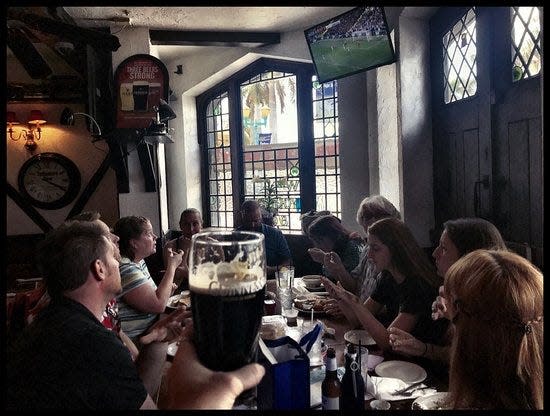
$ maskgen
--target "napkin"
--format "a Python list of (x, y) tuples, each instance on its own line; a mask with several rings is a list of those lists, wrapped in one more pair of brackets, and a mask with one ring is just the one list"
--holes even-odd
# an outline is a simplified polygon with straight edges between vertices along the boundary
[(372, 383), (372, 387), (369, 388), (368, 384), (366, 385), (365, 394), (365, 399), (369, 399), (374, 398), (382, 400), (391, 401), (404, 400), (431, 395), (437, 392), (437, 390), (429, 387), (423, 383), (413, 388), (413, 392), (412, 395), (394, 395), (393, 392), (405, 388), (410, 384), (396, 378), (371, 376), (370, 379)]

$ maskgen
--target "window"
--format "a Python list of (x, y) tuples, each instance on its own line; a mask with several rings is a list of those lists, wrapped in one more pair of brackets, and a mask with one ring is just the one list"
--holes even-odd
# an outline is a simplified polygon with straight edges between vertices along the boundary
[(446, 104), (473, 96), (477, 90), (476, 39), (476, 21), (475, 8), (471, 8), (443, 37), (444, 71), (444, 99)]
[(540, 12), (538, 7), (511, 7), (511, 23), (512, 31), (511, 35), (512, 39), (511, 45), (512, 61), (512, 77), (514, 82), (532, 77), (540, 73), (541, 64)]
[(333, 81), (320, 84), (316, 81), (316, 77), (313, 77), (313, 111), (315, 154), (316, 196), (317, 210), (330, 210), (335, 216), (341, 217), (340, 182), (339, 147), (338, 106), (337, 82)]
[(229, 109), (227, 91), (211, 100), (206, 110), (206, 119), (208, 174), (209, 205), (211, 208), (211, 226), (233, 228), (232, 171), (232, 167), (230, 151), (231, 142), (229, 124)]
[(286, 231), (300, 231), (300, 214), (309, 210), (329, 210), (339, 217), (341, 213), (339, 167), (337, 81), (320, 84), (316, 82), (312, 65), (262, 58), (251, 65), (197, 98), (197, 112), (199, 116), (199, 137), (203, 153), (203, 188), (205, 196), (203, 207), (205, 226), (234, 228), (240, 204), (246, 199), (257, 199), (267, 213), (272, 215), (274, 225)]

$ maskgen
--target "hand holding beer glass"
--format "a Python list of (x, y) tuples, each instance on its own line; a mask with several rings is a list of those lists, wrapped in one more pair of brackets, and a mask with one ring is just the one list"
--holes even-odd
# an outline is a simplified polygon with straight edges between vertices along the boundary
[(192, 238), (189, 260), (189, 284), (195, 333), (194, 338), (199, 359), (207, 367), (216, 371), (231, 371), (255, 361), (258, 349), (259, 330), (263, 313), (266, 282), (266, 266), (264, 236), (260, 233), (241, 231), (207, 231), (195, 234)]

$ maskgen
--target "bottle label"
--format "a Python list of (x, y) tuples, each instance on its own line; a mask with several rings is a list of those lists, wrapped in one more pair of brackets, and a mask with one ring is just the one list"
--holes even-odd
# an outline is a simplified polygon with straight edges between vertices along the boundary
[(322, 398), (322, 406), (323, 410), (339, 410), (339, 397), (327, 397), (323, 395)]
[(326, 371), (336, 371), (337, 369), (337, 363), (335, 358), (331, 358), (333, 359), (328, 359), (326, 363)]

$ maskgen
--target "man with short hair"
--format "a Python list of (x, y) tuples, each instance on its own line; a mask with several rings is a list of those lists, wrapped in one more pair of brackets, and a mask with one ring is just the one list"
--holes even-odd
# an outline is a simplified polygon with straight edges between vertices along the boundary
[[(6, 393), (8, 410), (41, 409), (156, 409), (155, 404), (141, 380), (128, 350), (116, 335), (100, 323), (107, 303), (122, 290), (119, 269), (120, 254), (117, 245), (111, 239), (107, 228), (98, 221), (71, 221), (50, 232), (39, 248), (38, 260), (51, 300), (49, 304), (8, 348), (7, 363)], [(238, 395), (244, 390), (256, 386), (264, 374), (263, 367), (257, 364), (250, 364), (232, 372), (214, 372), (200, 365), (192, 342), (193, 334), (188, 317), (184, 329), (178, 321), (179, 331), (173, 331), (175, 322), (167, 322), (151, 331), (149, 341), (165, 340), (175, 334), (182, 335), (185, 345), (176, 355), (167, 377), (167, 394), (169, 406), (176, 409), (195, 408), (230, 408)]]
[(264, 224), (262, 220), (262, 215), (261, 208), (258, 202), (254, 200), (245, 200), (241, 207), (241, 211), (242, 225), (236, 229), (238, 230), (258, 232), (264, 234), (265, 238), (266, 260), (267, 265), (266, 269), (268, 278), (274, 277), (278, 267), (291, 265), (291, 254), (286, 240), (281, 231), (274, 227)]

